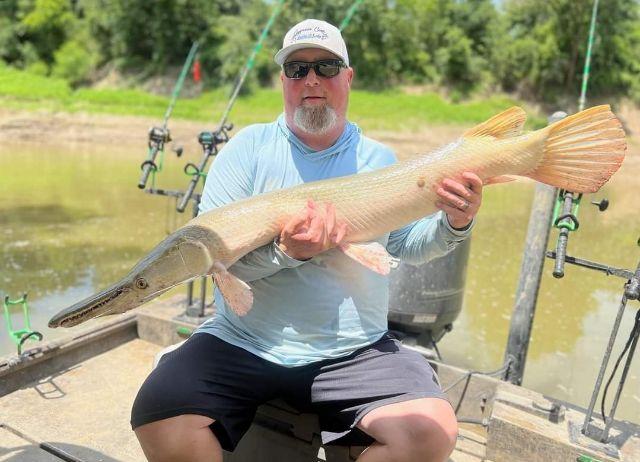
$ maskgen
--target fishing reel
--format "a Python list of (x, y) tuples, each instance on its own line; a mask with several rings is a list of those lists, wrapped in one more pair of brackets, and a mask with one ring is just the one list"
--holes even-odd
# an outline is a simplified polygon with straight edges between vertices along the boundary
[(221, 125), (216, 131), (203, 131), (198, 136), (198, 141), (202, 147), (203, 151), (203, 156), (199, 165), (192, 163), (187, 163), (184, 168), (185, 174), (191, 176), (191, 180), (177, 207), (177, 211), (181, 213), (185, 210), (189, 201), (192, 197), (199, 181), (200, 177), (206, 178), (205, 168), (210, 157), (217, 155), (219, 149), (219, 145), (226, 143), (230, 139), (229, 132), (234, 128), (232, 123)]
[(198, 137), (198, 141), (206, 152), (207, 149), (214, 150), (217, 154), (217, 145), (223, 144), (229, 141), (229, 133), (233, 128), (233, 124), (229, 124), (224, 124), (218, 129), (212, 132), (210, 131), (204, 131), (200, 133)]
[(141, 165), (142, 174), (138, 183), (138, 188), (143, 189), (145, 188), (149, 177), (151, 174), (161, 170), (161, 161), (159, 166), (156, 162), (156, 158), (158, 154), (163, 152), (165, 144), (171, 140), (170, 132), (167, 128), (161, 127), (153, 127), (149, 129), (148, 138), (148, 146), (149, 154), (147, 159)]

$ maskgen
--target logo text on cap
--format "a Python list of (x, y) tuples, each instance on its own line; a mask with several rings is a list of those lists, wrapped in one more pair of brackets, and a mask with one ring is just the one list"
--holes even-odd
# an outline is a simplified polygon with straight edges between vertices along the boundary
[(322, 28), (318, 26), (314, 28), (306, 28), (295, 31), (292, 37), (291, 41), (297, 41), (309, 39), (315, 39), (324, 40), (328, 39), (328, 33)]

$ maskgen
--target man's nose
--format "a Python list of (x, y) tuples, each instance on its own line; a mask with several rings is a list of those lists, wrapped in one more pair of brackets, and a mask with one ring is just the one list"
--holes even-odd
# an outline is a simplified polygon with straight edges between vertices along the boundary
[(318, 86), (319, 84), (319, 79), (315, 72), (315, 71), (312, 67), (307, 74), (305, 78), (305, 83), (304, 81), (305, 86)]

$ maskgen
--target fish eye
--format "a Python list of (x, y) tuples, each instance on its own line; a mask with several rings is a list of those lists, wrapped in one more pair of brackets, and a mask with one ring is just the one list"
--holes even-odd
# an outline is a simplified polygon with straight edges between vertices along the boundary
[(135, 286), (139, 289), (145, 289), (149, 286), (148, 285), (147, 281), (143, 278), (139, 278), (135, 280)]

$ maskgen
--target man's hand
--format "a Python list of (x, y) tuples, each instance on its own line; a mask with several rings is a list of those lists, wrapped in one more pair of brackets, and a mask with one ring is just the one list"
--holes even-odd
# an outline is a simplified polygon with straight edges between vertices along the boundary
[(281, 250), (291, 257), (300, 260), (308, 260), (316, 255), (339, 245), (344, 237), (347, 229), (346, 224), (336, 224), (335, 207), (331, 204), (326, 204), (324, 208), (319, 207), (310, 199), (305, 208), (289, 220), (282, 230), (279, 239), (278, 245)]
[(483, 185), (482, 181), (476, 174), (469, 172), (462, 173), (463, 182), (459, 182), (449, 178), (443, 180), (441, 184), (436, 190), (439, 199), (435, 205), (446, 213), (449, 224), (456, 229), (462, 229), (468, 226), (478, 212), (480, 206), (482, 201), (482, 189)]

